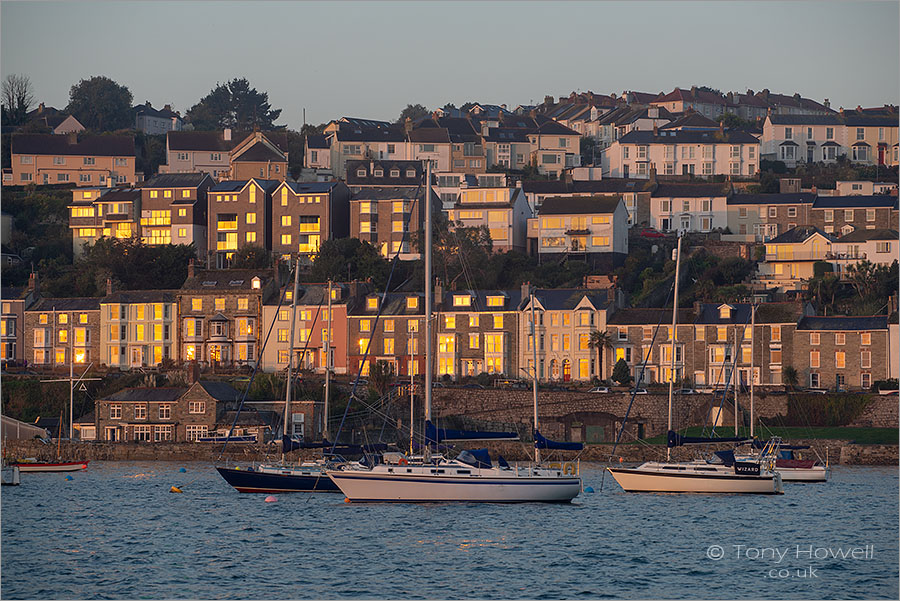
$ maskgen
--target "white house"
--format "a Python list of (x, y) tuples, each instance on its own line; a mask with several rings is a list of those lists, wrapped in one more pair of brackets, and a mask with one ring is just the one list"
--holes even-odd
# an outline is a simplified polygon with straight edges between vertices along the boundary
[(596, 195), (592, 196), (563, 196), (546, 198), (538, 211), (537, 217), (528, 221), (528, 237), (534, 241), (538, 256), (559, 257), (572, 253), (583, 253), (589, 255), (612, 255), (613, 262), (622, 262), (628, 252), (628, 214), (621, 195)]
[(727, 227), (727, 199), (731, 191), (731, 183), (663, 183), (658, 186), (651, 196), (650, 215), (651, 226), (663, 232), (677, 231), (682, 232), (709, 232), (714, 229)]

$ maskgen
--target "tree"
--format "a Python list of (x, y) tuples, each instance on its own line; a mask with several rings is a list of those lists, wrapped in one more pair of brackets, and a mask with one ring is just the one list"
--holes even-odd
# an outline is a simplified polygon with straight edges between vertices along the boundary
[(28, 75), (10, 74), (4, 80), (2, 86), (2, 125), (19, 125), (24, 124), (30, 107), (34, 101), (33, 88)]
[(224, 84), (218, 84), (209, 94), (187, 111), (187, 117), (196, 130), (217, 130), (228, 128), (239, 130), (250, 130), (256, 128), (269, 131), (275, 127), (274, 122), (281, 115), (281, 109), (273, 109), (268, 101), (268, 94), (250, 87), (250, 82), (245, 78), (236, 78)]
[(397, 123), (402, 125), (409, 119), (414, 122), (419, 119), (426, 117), (430, 114), (426, 107), (420, 104), (408, 104), (405, 109), (402, 110), (399, 116)]
[(612, 338), (607, 330), (602, 331), (592, 330), (590, 333), (588, 346), (597, 350), (600, 369), (600, 379), (604, 380), (604, 368), (603, 353), (605, 349), (613, 349)]
[(356, 279), (361, 280), (371, 279), (376, 289), (382, 290), (386, 284), (388, 275), (390, 271), (390, 263), (383, 257), (373, 245), (355, 238), (328, 239), (321, 245), (312, 267), (310, 274), (311, 281), (321, 282), (331, 280), (343, 281)]
[(595, 157), (596, 141), (592, 136), (584, 136), (580, 138), (580, 151), (582, 163), (584, 165), (589, 165), (594, 164)]
[(830, 309), (832, 315), (835, 311), (835, 301), (841, 285), (838, 277), (832, 274), (826, 274), (822, 277), (816, 278), (812, 278), (808, 281), (807, 288), (807, 294), (808, 298), (816, 303), (819, 308)]
[(231, 267), (237, 269), (264, 269), (271, 266), (271, 260), (270, 253), (260, 246), (252, 244), (246, 244), (237, 250), (234, 255), (232, 260)]
[(750, 122), (733, 113), (726, 112), (726, 113), (720, 115), (716, 118), (716, 122), (723, 123), (726, 129), (745, 130), (751, 126)]
[(631, 383), (632, 379), (628, 366), (624, 359), (619, 359), (615, 364), (611, 378), (622, 386), (626, 386)]
[(788, 365), (783, 368), (782, 375), (784, 382), (791, 390), (795, 389), (798, 384), (798, 374), (797, 369), (790, 365)]
[(82, 79), (70, 89), (70, 98), (67, 111), (78, 119), (86, 128), (101, 131), (111, 131), (134, 127), (134, 122), (132, 114), (132, 94), (128, 88), (104, 76), (96, 76), (89, 79)]
[(371, 368), (369, 374), (369, 381), (371, 386), (381, 397), (385, 395), (389, 389), (394, 376), (393, 364), (386, 361), (377, 360)]

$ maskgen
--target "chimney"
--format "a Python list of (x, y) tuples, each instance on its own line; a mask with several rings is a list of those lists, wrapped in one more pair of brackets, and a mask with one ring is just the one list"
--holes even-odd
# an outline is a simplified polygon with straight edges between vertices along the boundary
[(734, 95), (732, 91), (729, 91), (727, 95), (726, 94), (728, 104), (734, 104)]
[(403, 126), (405, 134), (409, 134), (410, 132), (413, 128), (412, 119), (408, 117), (407, 117), (404, 122)]
[(653, 133), (654, 137), (658, 137), (659, 133), (658, 129), (658, 125), (654, 122), (653, 127)]
[(78, 141), (76, 132), (70, 132), (67, 136), (67, 141), (69, 145), (73, 145), (77, 144)]
[(191, 371), (190, 380), (192, 384), (196, 383), (200, 381), (200, 367), (198, 361), (193, 361), (191, 367)]
[(190, 259), (188, 264), (187, 273), (187, 278), (189, 279), (195, 277), (195, 264), (194, 259)]
[(825, 98), (823, 104), (826, 108), (830, 108), (830, 101), (827, 97), (826, 100)]
[(42, 101), (39, 105), (38, 110), (39, 113), (43, 113), (45, 106), (43, 102)]
[(165, 104), (164, 106), (164, 110), (167, 111), (172, 111), (171, 106), (170, 104)]
[(507, 110), (507, 105), (505, 104), (501, 104), (500, 106), (502, 109)]
[(39, 293), (39, 277), (37, 272), (31, 272), (29, 276), (29, 281), (27, 287), (27, 291), (36, 295)]
[(861, 113), (863, 109), (862, 108), (859, 104), (856, 109), (856, 111)]
[(225, 128), (223, 132), (223, 137), (224, 141), (231, 141), (232, 139), (232, 132), (231, 128)]
[(695, 315), (698, 316), (700, 315), (701, 306), (701, 302), (699, 300), (694, 302), (693, 306), (693, 310)]
[(691, 89), (691, 96), (692, 98), (696, 98), (697, 94), (697, 88), (696, 86), (692, 86)]
[(768, 89), (763, 89), (761, 93), (760, 93), (763, 99), (764, 99), (767, 103), (769, 98), (770, 92)]
[(349, 287), (349, 294), (351, 299), (357, 298), (359, 293), (359, 285), (358, 280), (355, 279), (350, 282)]
[(108, 296), (112, 295), (113, 291), (113, 286), (111, 278), (107, 278), (106, 283), (106, 295)]
[(801, 97), (799, 93), (795, 93), (793, 96), (794, 100), (796, 100), (798, 103), (801, 99)]
[(720, 121), (719, 124), (719, 132), (724, 135), (724, 121)]
[(527, 298), (530, 296), (531, 290), (530, 282), (523, 282), (521, 286), (521, 301)]
[(434, 297), (434, 305), (437, 307), (442, 307), (443, 295), (443, 287), (440, 280), (436, 280), (436, 281), (433, 287)]

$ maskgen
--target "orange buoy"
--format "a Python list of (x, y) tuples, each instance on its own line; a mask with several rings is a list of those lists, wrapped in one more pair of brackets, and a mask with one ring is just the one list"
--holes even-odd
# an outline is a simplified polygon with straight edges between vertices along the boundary
[(181, 493), (183, 492), (180, 488), (173, 486), (170, 488), (170, 492), (173, 493)]
[(349, 498), (345, 497), (344, 502), (345, 503), (349, 503), (351, 502)]

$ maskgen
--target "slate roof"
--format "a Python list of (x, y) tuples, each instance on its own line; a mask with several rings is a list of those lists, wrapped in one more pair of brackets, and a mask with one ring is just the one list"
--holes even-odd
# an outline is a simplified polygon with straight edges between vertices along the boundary
[(166, 387), (149, 388), (145, 387), (137, 387), (133, 388), (127, 388), (114, 393), (102, 399), (106, 401), (125, 402), (175, 402), (187, 392), (188, 388)]
[(187, 278), (180, 290), (185, 291), (201, 291), (220, 292), (224, 290), (252, 290), (252, 279), (258, 275), (260, 279), (260, 289), (264, 289), (267, 283), (273, 276), (273, 272), (268, 270), (233, 269), (223, 270), (203, 270), (197, 269), (193, 278)]
[(834, 237), (820, 230), (814, 226), (799, 226), (791, 229), (768, 241), (769, 244), (776, 244), (803, 243), (817, 233), (830, 241), (835, 241)]
[(669, 123), (661, 126), (658, 129), (676, 129), (688, 127), (689, 128), (719, 129), (719, 123), (708, 118), (698, 113), (691, 111), (680, 116), (676, 115), (671, 115), (675, 120)]
[(259, 140), (247, 149), (241, 152), (232, 158), (232, 162), (257, 162), (268, 161), (283, 162), (287, 160), (284, 153), (276, 152), (270, 147)]
[(90, 311), (94, 310), (99, 311), (101, 298), (96, 297), (83, 297), (79, 298), (41, 298), (27, 311), (45, 312), (49, 312), (54, 310), (59, 312), (70, 311)]
[(891, 240), (895, 241), (900, 240), (900, 235), (897, 230), (887, 229), (878, 229), (872, 230), (862, 229), (858, 229), (850, 233), (839, 238), (836, 242), (844, 243), (855, 242), (863, 242), (873, 240)]
[(194, 188), (199, 187), (204, 180), (211, 177), (206, 173), (174, 173), (170, 174), (161, 174), (157, 175), (143, 183), (142, 188)]
[(101, 299), (101, 304), (122, 304), (145, 303), (170, 303), (175, 302), (176, 298), (177, 290), (141, 290), (137, 291), (117, 291)]
[(133, 202), (138, 201), (141, 197), (141, 189), (135, 188), (113, 188), (104, 193), (98, 198), (94, 202), (104, 203), (109, 202)]
[(12, 154), (19, 154), (85, 156), (113, 156), (120, 157), (135, 156), (134, 136), (122, 136), (110, 135), (106, 136), (86, 135), (80, 136), (76, 143), (69, 143), (70, 137), (50, 134), (14, 134), (12, 138)]
[(767, 116), (772, 124), (779, 125), (842, 125), (843, 123), (840, 114), (822, 115), (793, 115), (771, 114)]
[(833, 112), (833, 110), (817, 102), (807, 98), (802, 97), (797, 94), (793, 96), (773, 93), (764, 90), (756, 94), (771, 106), (790, 106), (810, 110), (825, 111), (829, 111)]
[(295, 193), (298, 194), (328, 194), (340, 183), (335, 181), (327, 182), (298, 182), (287, 181), (282, 182)]
[(411, 130), (408, 135), (410, 142), (419, 143), (450, 143), (450, 135), (447, 129), (443, 128), (427, 127), (420, 128)]
[(662, 102), (685, 101), (709, 104), (725, 105), (727, 102), (724, 96), (704, 90), (696, 89), (696, 90), (676, 88), (675, 90), (663, 96), (656, 98), (653, 102)]
[(548, 121), (541, 123), (533, 133), (541, 135), (580, 135), (578, 132), (549, 119)]
[[(672, 318), (672, 308), (623, 308), (615, 311), (607, 320), (608, 325), (642, 325), (653, 326), (659, 322), (661, 328), (656, 340), (664, 340), (667, 335), (666, 326), (671, 326)], [(683, 309), (677, 310), (677, 324), (692, 324), (695, 317), (693, 309)]]
[(327, 139), (325, 135), (317, 135), (307, 135), (306, 140), (306, 144), (308, 148), (315, 149), (328, 149), (330, 146)]
[(133, 107), (133, 112), (137, 115), (143, 115), (152, 117), (156, 117), (168, 119), (175, 117), (181, 118), (178, 114), (170, 110), (164, 108), (160, 110), (159, 109), (155, 109), (151, 106), (147, 104), (141, 104)]
[(215, 400), (224, 402), (239, 401), (242, 394), (230, 385), (224, 382), (212, 381), (201, 381), (197, 383)]
[(750, 194), (735, 194), (727, 199), (727, 205), (761, 205), (784, 204), (812, 204), (815, 200), (817, 195), (813, 193), (800, 192), (802, 193)]
[(898, 197), (887, 195), (874, 195), (872, 196), (819, 196), (813, 204), (813, 209), (840, 208), (887, 208), (898, 209)]
[[(351, 201), (371, 201), (401, 199), (424, 199), (426, 189), (412, 186), (372, 186), (361, 188), (351, 196)], [(432, 198), (437, 198), (434, 192), (432, 192)]]
[[(378, 160), (374, 161), (348, 161), (346, 165), (346, 181), (348, 186), (369, 185), (396, 186), (400, 185), (411, 186), (418, 186), (424, 182), (424, 170), (422, 161), (412, 160)], [(391, 170), (400, 170), (399, 177), (391, 177)], [(363, 167), (366, 171), (366, 176), (359, 176), (357, 172)], [(382, 169), (382, 176), (376, 177), (373, 172), (377, 169)], [(407, 177), (406, 172), (411, 169), (415, 172), (413, 177)]]
[(545, 198), (538, 212), (541, 215), (568, 214), (613, 214), (621, 201), (621, 196), (614, 196), (601, 196), (551, 197)]
[(812, 316), (805, 316), (798, 322), (797, 331), (823, 330), (854, 331), (887, 330), (888, 316), (866, 316), (862, 317), (850, 316), (832, 316), (828, 317)]
[(0, 298), (7, 300), (14, 300), (21, 299), (26, 289), (22, 287), (3, 287), (0, 290)]
[(688, 130), (660, 130), (657, 134), (652, 131), (632, 131), (619, 138), (619, 143), (624, 144), (759, 144), (759, 140), (751, 134), (743, 131), (731, 130), (720, 131)]
[(383, 127), (358, 127), (345, 124), (341, 124), (338, 130), (333, 134), (337, 140), (344, 142), (362, 141), (383, 142), (395, 142), (400, 143), (405, 141), (406, 135), (402, 128), (394, 127), (389, 128)]
[[(387, 294), (381, 293), (367, 295), (367, 297), (378, 296), (380, 300), (379, 304), (382, 308), (381, 313), (382, 317), (396, 315), (424, 315), (424, 294), (417, 292), (392, 292)], [(348, 315), (353, 316), (366, 316), (373, 317), (379, 313), (378, 309), (369, 309), (366, 302), (364, 301), (348, 307)], [(419, 300), (417, 307), (413, 309), (408, 308), (407, 303), (407, 297), (416, 296)]]
[(731, 190), (731, 184), (727, 182), (723, 183), (690, 183), (686, 184), (676, 183), (660, 183), (652, 194), (654, 198), (664, 197), (679, 198), (708, 197), (727, 197)]
[[(229, 180), (220, 182), (211, 188), (208, 192), (237, 192), (243, 189), (250, 180)], [(272, 180), (253, 178), (253, 181), (261, 187), (265, 192), (270, 193), (274, 191), (282, 182), (279, 180)]]
[(611, 178), (605, 178), (601, 180), (577, 180), (570, 182), (562, 180), (540, 180), (524, 181), (521, 186), (526, 193), (543, 194), (575, 194), (643, 192), (649, 192), (657, 185), (647, 179)]
[(528, 130), (523, 128), (500, 127), (502, 128), (488, 128), (487, 133), (483, 137), (486, 142), (517, 142), (524, 143), (528, 142)]
[(355, 126), (370, 127), (390, 127), (391, 123), (384, 121), (362, 118), (348, 117), (344, 116), (337, 123), (344, 123)]
[[(701, 325), (750, 325), (752, 304), (747, 303), (726, 303), (733, 308), (730, 319), (721, 319), (719, 309), (723, 303), (700, 303), (700, 309), (694, 323)], [(757, 324), (794, 324), (803, 316), (803, 304), (795, 302), (779, 302), (777, 303), (761, 303), (757, 305), (755, 320)]]
[[(562, 289), (540, 289), (534, 290), (534, 296), (545, 310), (570, 310), (576, 307), (584, 297), (588, 298), (597, 309), (603, 309), (611, 304), (606, 291), (580, 288)], [(521, 307), (526, 306), (530, 298), (526, 297), (522, 299)], [(669, 314), (671, 318), (671, 310)]]
[[(441, 307), (440, 312), (460, 312), (483, 311), (517, 311), (522, 300), (521, 293), (521, 289), (499, 290), (501, 289), (483, 290), (464, 289), (445, 292), (441, 300)], [(453, 306), (453, 297), (458, 295), (468, 295), (473, 297), (470, 306), (460, 307)], [(489, 307), (486, 299), (490, 296), (499, 296), (504, 297), (505, 301), (502, 307)]]
[[(224, 131), (168, 131), (167, 136), (168, 151), (196, 151), (229, 152), (236, 146), (241, 143), (256, 132), (232, 132), (231, 140), (224, 140)], [(288, 152), (288, 140), (286, 132), (280, 131), (267, 131), (261, 132), (269, 141), (283, 152)]]

